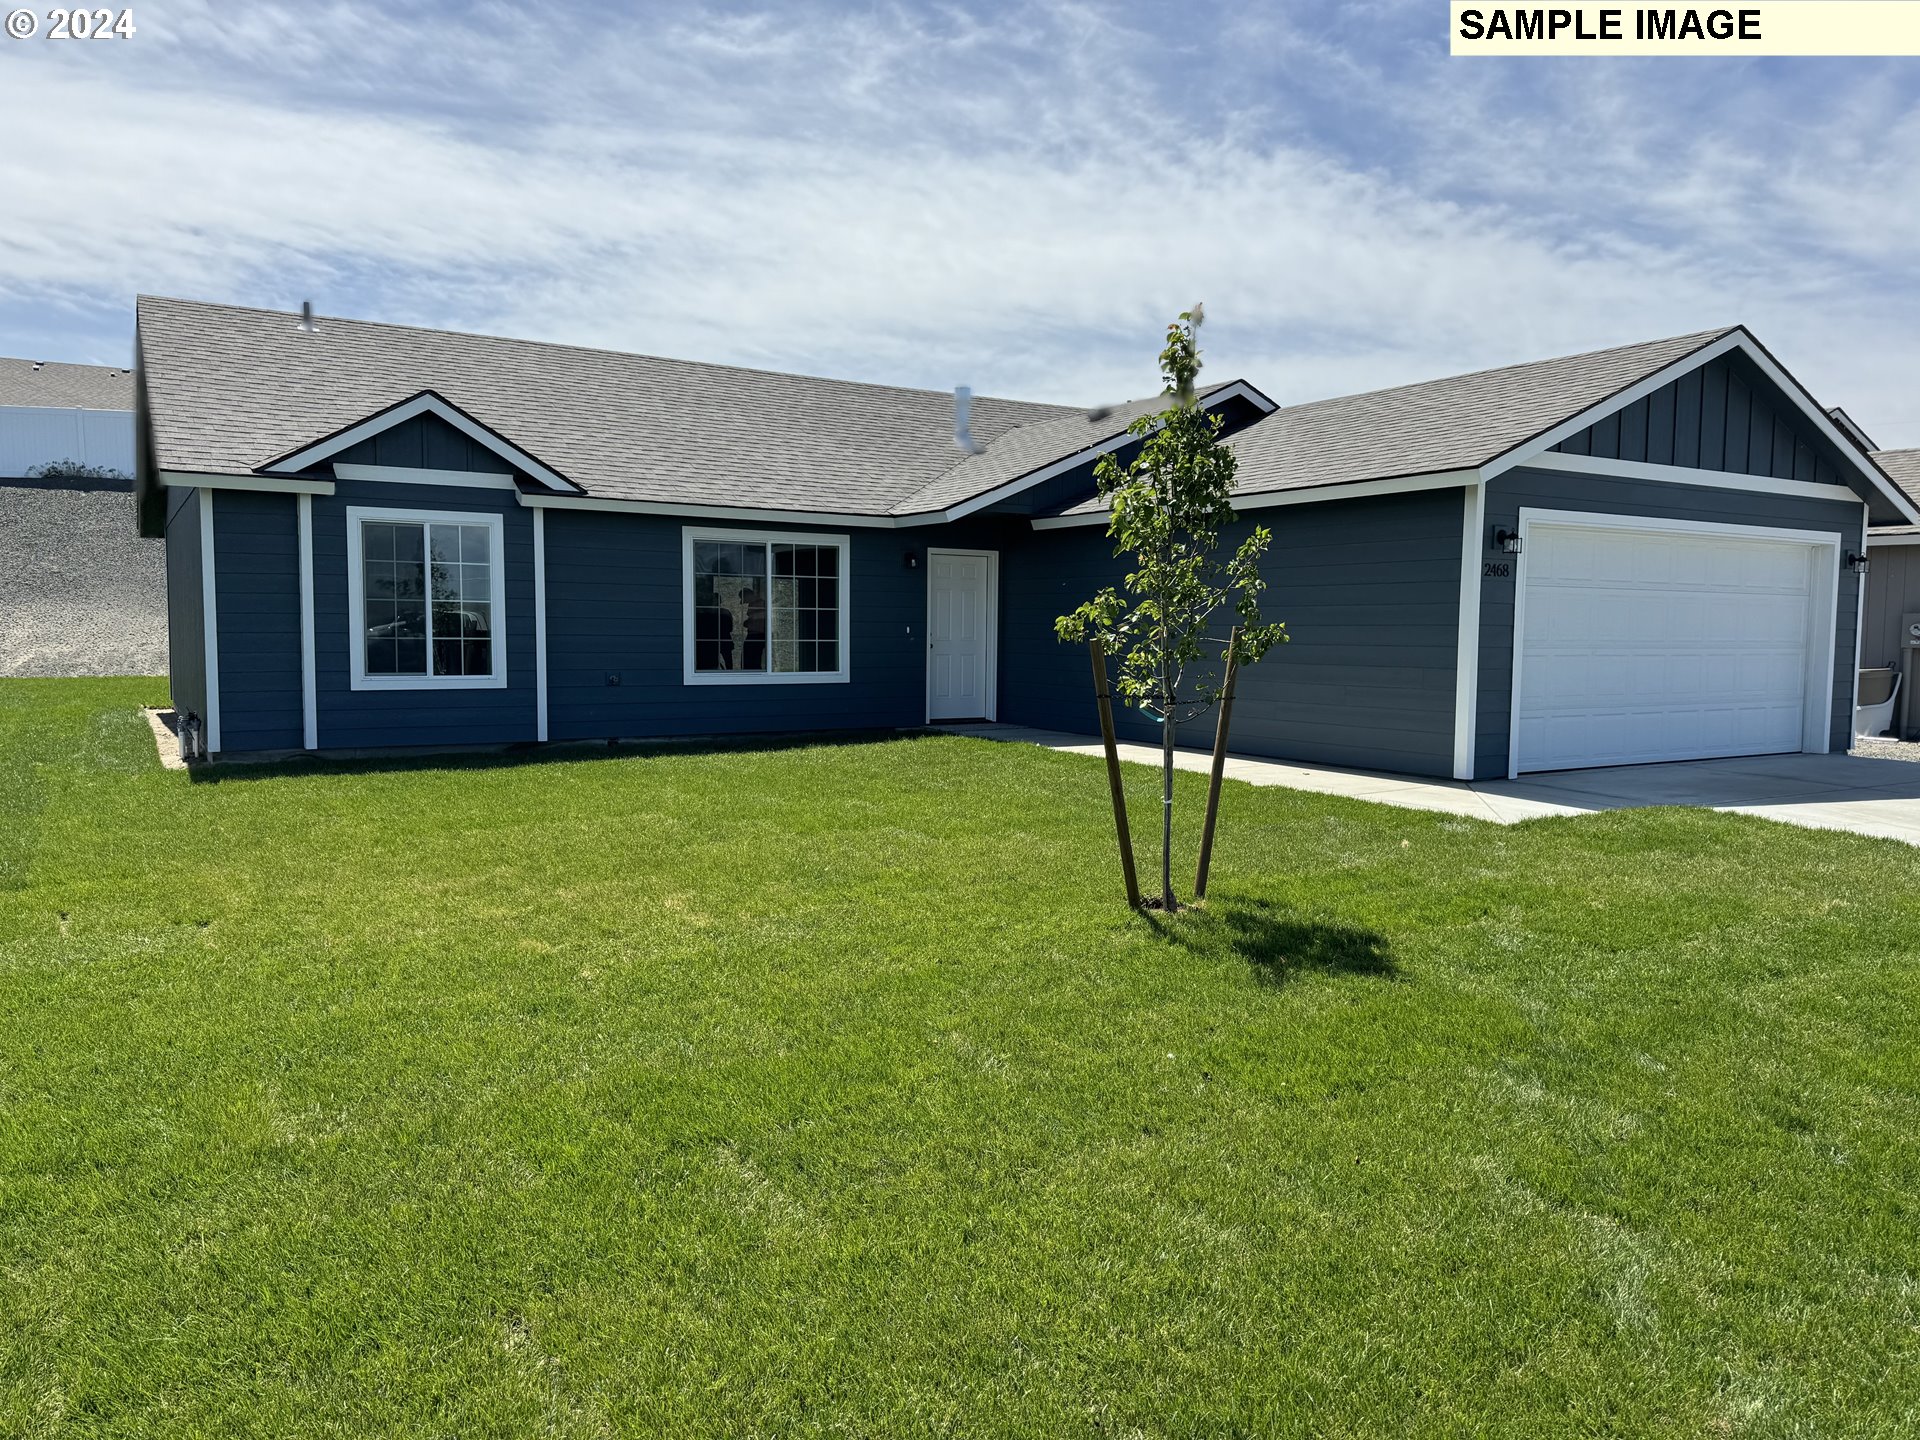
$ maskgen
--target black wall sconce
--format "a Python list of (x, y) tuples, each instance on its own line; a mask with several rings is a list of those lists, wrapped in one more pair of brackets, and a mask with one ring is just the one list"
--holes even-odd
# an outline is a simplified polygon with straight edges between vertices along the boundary
[(1846, 557), (1847, 566), (1856, 576), (1865, 576), (1869, 573), (1870, 565), (1869, 557), (1865, 553), (1852, 551), (1848, 551)]
[(1518, 531), (1499, 526), (1494, 528), (1492, 537), (1494, 549), (1510, 554), (1518, 554), (1522, 552), (1522, 539)]
[(907, 550), (904, 554), (904, 564), (906, 569), (913, 570), (918, 568), (918, 552), (914, 550)]

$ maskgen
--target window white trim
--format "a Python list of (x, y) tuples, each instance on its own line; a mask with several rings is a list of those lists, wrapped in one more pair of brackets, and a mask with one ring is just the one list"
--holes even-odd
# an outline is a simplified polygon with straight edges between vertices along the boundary
[(309, 750), (318, 748), (315, 615), (312, 533), (312, 496), (303, 494), (297, 497), (297, 517), (300, 601), (303, 731), (303, 747)]
[(533, 527), (533, 558), (535, 597), (536, 694), (536, 741), (545, 742), (549, 736), (545, 531), (544, 510), (535, 510), (532, 515)]
[[(688, 526), (682, 530), (682, 581), (683, 683), (687, 685), (760, 685), (844, 683), (850, 679), (851, 547), (848, 535), (754, 529), (720, 529)], [(839, 669), (834, 672), (695, 671), (694, 545), (700, 540), (728, 543), (789, 543), (839, 547), (839, 565), (837, 654)]]
[[(349, 506), (346, 511), (348, 580), (348, 618), (351, 688), (355, 691), (504, 689), (507, 685), (507, 614), (505, 602), (504, 517), (498, 513)], [(490, 549), (489, 583), (492, 623), (492, 674), (484, 676), (385, 675), (367, 676), (365, 668), (363, 544), (359, 528), (364, 520), (395, 523), (487, 525)]]
[(513, 490), (518, 488), (512, 474), (506, 474), (379, 465), (337, 463), (332, 466), (336, 479), (348, 481)]
[(1465, 486), (1458, 617), (1453, 772), (1455, 779), (1472, 781), (1477, 737), (1477, 700), (1479, 673), (1481, 603), (1483, 586), (1482, 561), (1486, 544), (1485, 529), (1486, 485), (1478, 483)]
[(1803, 721), (1803, 753), (1828, 753), (1832, 748), (1832, 714), (1843, 537), (1840, 533), (1578, 511), (1565, 511), (1522, 507), (1517, 518), (1523, 547), (1516, 566), (1509, 721), (1508, 779), (1519, 778), (1519, 716), (1524, 647), (1528, 558), (1534, 550), (1531, 533), (1534, 526), (1591, 528), (1654, 533), (1676, 533), (1753, 540), (1781, 540), (1827, 551), (1832, 583), (1811, 585), (1812, 624), (1817, 636), (1809, 651)]
[(323, 439), (270, 463), (271, 471), (298, 471), (311, 467), (363, 441), (421, 415), (432, 414), (521, 471), (553, 489), (569, 493), (580, 493), (578, 486), (431, 391), (426, 391)]
[(199, 492), (199, 525), (201, 544), (201, 584), (202, 590), (205, 699), (206, 706), (204, 739), (206, 753), (209, 758), (221, 751), (220, 690), (216, 573), (215, 566), (215, 534), (212, 488), (200, 487)]
[(927, 552), (926, 617), (923, 627), (926, 632), (927, 645), (924, 690), (926, 724), (932, 724), (931, 709), (932, 668), (931, 663), (932, 594), (934, 570), (933, 557), (938, 554), (983, 557), (987, 563), (986, 585), (987, 596), (983, 622), (985, 643), (984, 717), (988, 723), (997, 722), (997, 710), (999, 559), (999, 550), (968, 549), (942, 546), (929, 548)]

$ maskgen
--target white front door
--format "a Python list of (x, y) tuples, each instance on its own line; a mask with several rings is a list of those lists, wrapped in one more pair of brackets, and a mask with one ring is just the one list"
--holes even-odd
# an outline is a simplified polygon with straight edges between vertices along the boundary
[(1534, 523), (1526, 540), (1515, 727), (1515, 770), (1531, 771), (1824, 749), (1831, 680), (1831, 607), (1820, 602), (1834, 584), (1830, 550), (1794, 540), (1641, 528)]
[(937, 550), (928, 551), (928, 721), (993, 719), (992, 675), (995, 610), (996, 556), (991, 552)]

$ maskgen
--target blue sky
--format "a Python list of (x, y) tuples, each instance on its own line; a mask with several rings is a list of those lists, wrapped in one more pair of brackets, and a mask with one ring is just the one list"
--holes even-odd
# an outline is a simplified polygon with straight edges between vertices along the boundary
[(157, 3), (135, 4), (136, 37), (113, 43), (0, 42), (0, 353), (120, 364), (130, 356), (131, 297), (140, 290), (501, 333), (910, 384), (1090, 403), (1150, 392), (1160, 325), (1196, 297), (1207, 301), (1209, 375), (1245, 375), (1285, 402), (1745, 320), (1826, 403), (1844, 403), (1884, 445), (1920, 442), (1920, 61), (1454, 60), (1446, 55), (1444, 0), (1367, 0), (1314, 6), (507, 6)]

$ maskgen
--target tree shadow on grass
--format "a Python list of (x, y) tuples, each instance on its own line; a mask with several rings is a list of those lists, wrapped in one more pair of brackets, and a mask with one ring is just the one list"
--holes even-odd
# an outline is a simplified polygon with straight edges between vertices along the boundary
[(1399, 969), (1388, 938), (1377, 931), (1308, 915), (1292, 907), (1262, 898), (1215, 893), (1204, 905), (1168, 917), (1148, 910), (1142, 917), (1162, 940), (1201, 954), (1235, 953), (1248, 963), (1261, 983), (1278, 987), (1307, 972), (1355, 975), (1387, 980), (1398, 979)]

